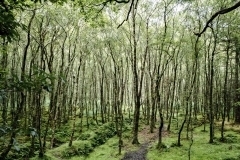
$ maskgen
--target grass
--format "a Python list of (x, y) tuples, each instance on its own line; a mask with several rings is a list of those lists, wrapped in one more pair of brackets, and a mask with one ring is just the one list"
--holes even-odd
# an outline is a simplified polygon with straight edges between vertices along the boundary
[[(66, 143), (58, 147), (48, 151), (46, 154), (46, 160), (86, 160), (118, 160), (122, 158), (125, 152), (124, 152), (120, 155), (118, 155), (118, 138), (119, 137), (115, 136), (114, 137), (110, 139), (104, 144), (95, 148), (93, 152), (92, 152), (87, 156), (75, 156), (67, 158), (63, 158), (61, 157), (61, 153), (62, 153), (68, 148), (68, 144)], [(36, 157), (31, 160), (43, 160)], [(81, 141), (76, 141), (74, 143), (78, 143)], [(80, 145), (79, 143), (78, 145)]]
[[(105, 124), (97, 127), (95, 126), (91, 127), (96, 129), (86, 131), (81, 135), (80, 135), (74, 139), (72, 146), (73, 147), (69, 147), (67, 142), (61, 145), (60, 146), (47, 151), (45, 155), (44, 159), (54, 160), (73, 159), (83, 160), (88, 159), (107, 159), (105, 158), (112, 159), (118, 159), (123, 155), (117, 155), (118, 149), (118, 137), (116, 136), (112, 137), (115, 133), (114, 131), (115, 129), (112, 123), (107, 123)], [(34, 160), (39, 160), (39, 158), (35, 157), (31, 159)], [(124, 129), (127, 130), (129, 129)], [(102, 145), (99, 144), (101, 143)]]
[[(219, 127), (220, 123), (216, 123), (215, 130), (215, 137), (213, 145), (208, 143), (209, 139), (209, 131), (203, 132), (203, 126), (197, 127), (193, 130), (193, 144), (191, 150), (191, 160), (240, 160), (240, 127), (235, 125), (234, 127), (231, 123), (226, 123), (225, 128), (225, 134), (226, 140), (224, 143), (220, 141), (220, 132)], [(132, 125), (128, 125), (126, 130), (123, 134), (123, 139), (124, 145), (123, 150), (121, 155), (118, 155), (118, 138), (119, 137), (115, 136), (109, 139), (103, 144), (94, 148), (92, 152), (85, 156), (70, 156), (66, 158), (62, 158), (62, 153), (68, 149), (68, 143), (65, 143), (56, 148), (47, 151), (45, 160), (54, 160), (118, 160), (122, 158), (125, 153), (134, 150), (138, 150), (140, 146), (136, 146), (131, 144), (132, 136), (131, 129)], [(161, 159), (172, 160), (185, 160), (189, 159), (188, 150), (189, 152), (189, 146), (191, 141), (186, 139), (186, 133), (185, 128), (182, 134), (182, 146), (180, 147), (175, 146), (172, 144), (176, 144), (178, 130), (174, 130), (175, 126), (174, 122), (172, 126), (172, 131), (167, 136), (163, 137), (163, 143), (165, 144), (166, 148), (160, 150), (156, 149), (157, 144), (157, 140), (150, 145), (148, 150), (147, 159), (150, 160), (157, 160)], [(82, 142), (86, 140), (93, 135), (92, 131), (91, 129), (87, 131), (85, 130), (83, 134), (76, 138), (72, 145), (78, 146), (82, 145)], [(140, 142), (143, 141), (143, 137), (139, 137)], [(140, 127), (140, 131), (144, 128), (142, 124)], [(39, 160), (39, 158), (34, 158), (31, 160)], [(207, 124), (206, 129), (208, 130), (209, 126)], [(93, 124), (93, 128), (97, 127)]]
[[(220, 131), (216, 129), (215, 131), (215, 135), (216, 137), (213, 144), (208, 144), (209, 138), (209, 133), (207, 132), (202, 132), (203, 127), (202, 126), (194, 129), (193, 134), (193, 144), (191, 150), (191, 160), (239, 160), (240, 158), (240, 151), (239, 153), (240, 145), (240, 136), (237, 132), (230, 130), (225, 131), (225, 137), (228, 139), (232, 139), (227, 143), (223, 143), (219, 141), (220, 135)], [(174, 160), (185, 160), (189, 158), (188, 155), (190, 141), (183, 138), (181, 147), (172, 147), (172, 144), (176, 142), (177, 140), (177, 135), (173, 133), (169, 135), (169, 136), (164, 138), (163, 140), (164, 144), (168, 147), (166, 149), (158, 150), (156, 148), (156, 142), (149, 150), (147, 157), (150, 160), (157, 160), (161, 159)], [(183, 132), (182, 137), (186, 136), (186, 132)]]
[(70, 160), (117, 160), (121, 159), (122, 155), (118, 155), (118, 140), (117, 136), (114, 136), (114, 137), (108, 140), (105, 144), (95, 148), (93, 152), (91, 152), (88, 156), (84, 157), (75, 156), (70, 158)]

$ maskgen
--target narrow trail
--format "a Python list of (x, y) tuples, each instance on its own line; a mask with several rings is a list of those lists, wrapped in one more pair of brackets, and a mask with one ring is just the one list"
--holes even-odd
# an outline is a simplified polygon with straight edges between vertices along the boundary
[[(146, 157), (148, 150), (148, 146), (153, 142), (158, 140), (158, 130), (156, 129), (155, 128), (154, 133), (150, 133), (149, 130), (149, 126), (145, 126), (143, 130), (139, 132), (139, 139), (143, 139), (143, 143), (141, 145), (140, 143), (140, 148), (138, 150), (134, 151), (127, 152), (121, 160), (147, 160)], [(163, 131), (162, 135), (163, 137), (167, 135), (167, 132), (164, 128)]]
[(142, 144), (139, 150), (135, 151), (127, 152), (122, 160), (146, 160), (146, 156), (147, 152), (148, 143), (143, 143), (145, 144)]

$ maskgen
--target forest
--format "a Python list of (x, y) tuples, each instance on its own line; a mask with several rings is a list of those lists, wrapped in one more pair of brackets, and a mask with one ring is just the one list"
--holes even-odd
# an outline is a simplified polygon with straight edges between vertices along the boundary
[(240, 0), (0, 0), (0, 142), (0, 160), (153, 160), (240, 160), (240, 4)]

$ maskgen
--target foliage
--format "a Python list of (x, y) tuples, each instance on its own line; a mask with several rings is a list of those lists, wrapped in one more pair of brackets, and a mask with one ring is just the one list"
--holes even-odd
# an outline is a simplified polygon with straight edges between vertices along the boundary
[(240, 107), (240, 102), (236, 102), (232, 105), (235, 107)]
[[(108, 141), (102, 145), (95, 148), (94, 147), (94, 151), (90, 153), (87, 157), (83, 156), (85, 157), (77, 156), (71, 157), (71, 160), (102, 160), (106, 159), (117, 160), (121, 159), (123, 155), (119, 155), (117, 154), (118, 142), (118, 138), (119, 137), (115, 136), (111, 138)], [(125, 152), (124, 150), (123, 154)]]
[(25, 8), (30, 6), (29, 3), (30, 5), (29, 1), (25, 0), (7, 0), (9, 1), (4, 0), (0, 2), (0, 36), (3, 38), (7, 38), (7, 40), (11, 42), (12, 40), (17, 38), (19, 35), (17, 29), (18, 27), (25, 28), (25, 26), (21, 23), (16, 20), (15, 13), (17, 11), (21, 11)]
[(90, 139), (88, 138), (92, 135), (90, 133), (86, 132), (85, 132), (81, 134), (79, 138), (81, 140), (85, 140)]
[[(127, 7), (120, 10), (122, 6), (115, 0), (21, 0), (2, 0), (0, 4), (0, 33), (3, 51), (0, 57), (0, 110), (2, 114), (3, 124), (0, 128), (0, 151), (8, 146), (11, 133), (16, 132), (9, 157), (13, 159), (26, 157), (31, 141), (31, 137), (41, 137), (35, 139), (35, 154), (37, 154), (41, 143), (37, 141), (44, 139), (46, 133), (46, 144), (47, 154), (58, 149), (64, 149), (57, 153), (56, 157), (68, 156), (88, 155), (94, 149), (102, 146), (116, 134), (114, 119), (114, 101), (119, 102), (126, 115), (126, 108), (129, 108), (129, 117), (124, 120), (122, 139), (128, 142), (132, 137), (131, 129), (133, 117), (139, 117), (132, 113), (134, 102), (134, 84), (138, 85), (142, 82), (130, 83), (134, 78), (131, 71), (134, 66), (132, 53), (135, 45), (136, 49), (136, 72), (141, 74), (143, 84), (139, 96), (141, 100), (140, 123), (149, 123), (149, 118), (152, 114), (152, 121), (156, 123), (160, 110), (167, 117), (177, 110), (177, 114), (173, 114), (174, 120), (169, 119), (169, 124), (174, 121), (181, 122), (182, 117), (194, 116), (190, 124), (198, 126), (209, 122), (208, 118), (201, 121), (197, 120), (197, 113), (207, 117), (208, 107), (212, 107), (217, 119), (221, 119), (224, 111), (223, 102), (226, 102), (226, 116), (231, 117), (234, 105), (239, 106), (234, 100), (235, 94), (235, 73), (236, 64), (233, 60), (238, 45), (231, 42), (233, 37), (239, 37), (238, 29), (239, 13), (235, 12), (218, 18), (212, 25), (212, 30), (207, 30), (206, 34), (196, 41), (196, 37), (193, 33), (195, 29), (200, 29), (211, 13), (221, 7), (228, 6), (232, 1), (219, 1), (169, 0), (156, 2), (150, 1), (139, 1), (134, 19), (130, 13), (129, 21), (116, 30), (117, 25), (122, 22), (129, 8)], [(167, 148), (162, 151), (186, 151), (188, 142), (184, 140), (183, 146), (179, 148), (173, 146), (177, 140), (171, 136), (165, 143)], [(227, 134), (223, 140), (223, 146), (234, 144), (240, 140), (234, 136)], [(29, 20), (29, 14), (32, 10), (36, 11), (28, 34), (18, 28), (25, 28)], [(23, 136), (19, 131), (29, 129), (28, 139), (20, 140)], [(74, 147), (67, 147), (64, 143), (68, 142), (72, 133)], [(222, 145), (217, 135), (214, 140), (216, 149)], [(58, 144), (53, 145), (54, 149), (49, 152), (48, 148), (51, 139)], [(119, 87), (119, 94), (124, 94), (122, 99), (113, 94)], [(226, 62), (226, 52), (227, 48), (232, 63)], [(150, 113), (154, 103), (159, 110), (154, 113)], [(223, 88), (227, 89), (228, 97), (224, 99)], [(215, 54), (215, 62), (210, 62), (211, 54)], [(195, 61), (197, 70), (194, 75), (192, 73)], [(21, 67), (26, 61), (24, 73), (21, 73)], [(196, 136), (197, 143), (207, 148), (208, 144), (201, 144)], [(216, 43), (216, 53), (212, 48), (216, 41), (221, 43)], [(213, 31), (219, 38), (215, 41)], [(211, 88), (213, 97), (208, 96)], [(195, 52), (199, 52), (199, 56), (195, 58)], [(209, 77), (209, 73), (214, 72), (214, 76)], [(209, 80), (213, 80), (213, 84), (209, 86)], [(136, 36), (136, 46), (134, 41), (133, 35)], [(66, 123), (74, 120), (75, 124)], [(117, 148), (116, 141), (112, 147)], [(153, 99), (157, 94), (160, 98)], [(229, 76), (224, 79), (226, 72)], [(223, 81), (227, 82), (225, 88)], [(201, 141), (208, 142), (206, 138)], [(211, 64), (213, 70), (209, 70)], [(34, 128), (28, 128), (34, 124)], [(153, 88), (159, 85), (158, 89)], [(100, 123), (100, 113), (102, 121)], [(207, 137), (206, 133), (201, 133)], [(79, 122), (80, 117), (83, 121)], [(142, 56), (146, 53), (146, 57)], [(210, 106), (210, 98), (212, 102)]]
[(17, 160), (26, 159), (29, 157), (29, 146), (25, 145), (24, 146), (23, 144), (19, 146), (19, 150), (18, 151), (14, 150), (10, 152), (7, 158), (7, 160), (11, 160), (13, 159)]
[(237, 136), (233, 134), (228, 134), (223, 138), (225, 139), (220, 138), (219, 141), (226, 143), (235, 143), (239, 141), (237, 140), (239, 140)]
[(94, 148), (95, 147), (103, 144), (107, 141), (106, 140), (112, 137), (116, 134), (114, 123), (110, 122), (112, 123), (108, 123), (101, 126), (89, 140), (90, 140)]
[(6, 98), (7, 92), (11, 91), (20, 92), (26, 90), (30, 91), (31, 90), (38, 92), (44, 90), (48, 92), (51, 92), (52, 90), (52, 86), (51, 81), (56, 78), (55, 77), (53, 74), (46, 73), (46, 72), (36, 67), (33, 67), (33, 74), (29, 76), (28, 75), (22, 76), (25, 78), (21, 79), (18, 74), (13, 74), (7, 79), (2, 79), (1, 78), (2, 82), (0, 86), (0, 101), (4, 98)]
[[(214, 145), (207, 143), (208, 134), (210, 133), (206, 132), (201, 132), (203, 126), (199, 126), (201, 127), (196, 127), (193, 132), (193, 137), (194, 139), (191, 152), (191, 159), (194, 160), (199, 160), (206, 159), (210, 160), (221, 159), (231, 159), (231, 158), (235, 160), (240, 156), (238, 152), (237, 151), (240, 146), (239, 143), (240, 141), (238, 133), (231, 131), (226, 131), (226, 137), (230, 140), (229, 143), (219, 143), (218, 141), (218, 145)], [(161, 158), (168, 159), (176, 159), (183, 160), (188, 159), (188, 152), (190, 140), (185, 139), (181, 142), (183, 143), (181, 147), (175, 147), (176, 145), (177, 134), (176, 134), (172, 132), (171, 134), (166, 137), (164, 137), (164, 142), (168, 149), (162, 150), (164, 152), (160, 152), (154, 148), (151, 148), (148, 153), (147, 157), (152, 160), (163, 159)], [(216, 133), (216, 137), (220, 137), (220, 133)], [(154, 143), (155, 145), (158, 143)], [(184, 132), (183, 135), (185, 134)]]
[[(64, 0), (16, 0), (18, 1), (12, 0), (4, 0), (0, 2), (0, 36), (1, 38), (5, 38), (10, 42), (19, 38), (19, 32), (18, 28), (20, 28), (26, 30), (26, 26), (17, 19), (16, 12), (32, 9), (31, 7), (35, 4), (35, 5), (41, 3), (45, 3), (49, 2), (58, 4), (62, 5), (67, 2), (72, 3), (72, 1)], [(75, 4), (79, 6), (81, 9), (80, 11), (82, 15), (85, 19), (87, 21), (91, 21), (93, 26), (98, 26), (105, 23), (102, 14), (100, 14), (102, 3), (103, 5), (105, 1), (99, 0), (101, 1), (88, 1), (90, 0), (85, 1), (79, 0), (81, 1), (75, 1)], [(96, 19), (95, 19), (98, 15), (100, 18), (100, 22), (99, 20), (96, 24)]]
[[(79, 137), (80, 140), (73, 141), (73, 143), (71, 147), (68, 147), (65, 143), (64, 145), (59, 147), (52, 151), (53, 153), (58, 152), (58, 149), (63, 148), (64, 148), (63, 151), (60, 152), (60, 156), (64, 158), (69, 158), (75, 156), (86, 156), (90, 154), (93, 150), (96, 147), (105, 143), (108, 139), (113, 137), (116, 134), (115, 129), (114, 123), (108, 123), (104, 124), (98, 128), (96, 130), (93, 134), (91, 133), (84, 133), (79, 136), (80, 138)], [(60, 132), (58, 131), (55, 136), (61, 139), (66, 139), (70, 137), (66, 135), (66, 132)], [(58, 137), (61, 135), (62, 138)]]
[(10, 126), (4, 125), (6, 126), (0, 126), (0, 137), (3, 141), (4, 139), (4, 135), (7, 135), (8, 132), (12, 132), (10, 131), (12, 130)]
[(67, 148), (63, 151), (62, 156), (65, 158), (67, 158), (75, 156), (79, 156), (83, 155), (86, 156), (91, 152), (93, 151), (93, 147), (89, 141), (78, 141), (74, 142), (72, 146)]

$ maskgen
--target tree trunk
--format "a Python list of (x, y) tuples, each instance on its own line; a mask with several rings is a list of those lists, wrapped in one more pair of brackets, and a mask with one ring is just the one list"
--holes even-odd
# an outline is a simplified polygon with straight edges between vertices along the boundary
[(159, 136), (157, 148), (159, 149), (162, 148), (162, 132), (164, 124), (163, 117), (162, 113), (160, 113), (160, 122), (159, 131), (158, 135), (159, 133), (158, 137)]
[(240, 46), (239, 41), (236, 37), (235, 44), (236, 49), (235, 58), (235, 123), (240, 124), (240, 90), (239, 73), (240, 57)]
[(223, 103), (224, 101), (222, 116), (221, 134), (221, 140), (224, 141), (224, 127), (226, 115), (226, 111), (228, 104), (228, 93), (227, 95), (228, 91), (227, 89), (228, 81), (228, 74), (229, 58), (229, 44), (227, 44), (226, 58), (225, 71), (225, 77), (224, 86), (223, 95), (224, 93), (223, 98)]

